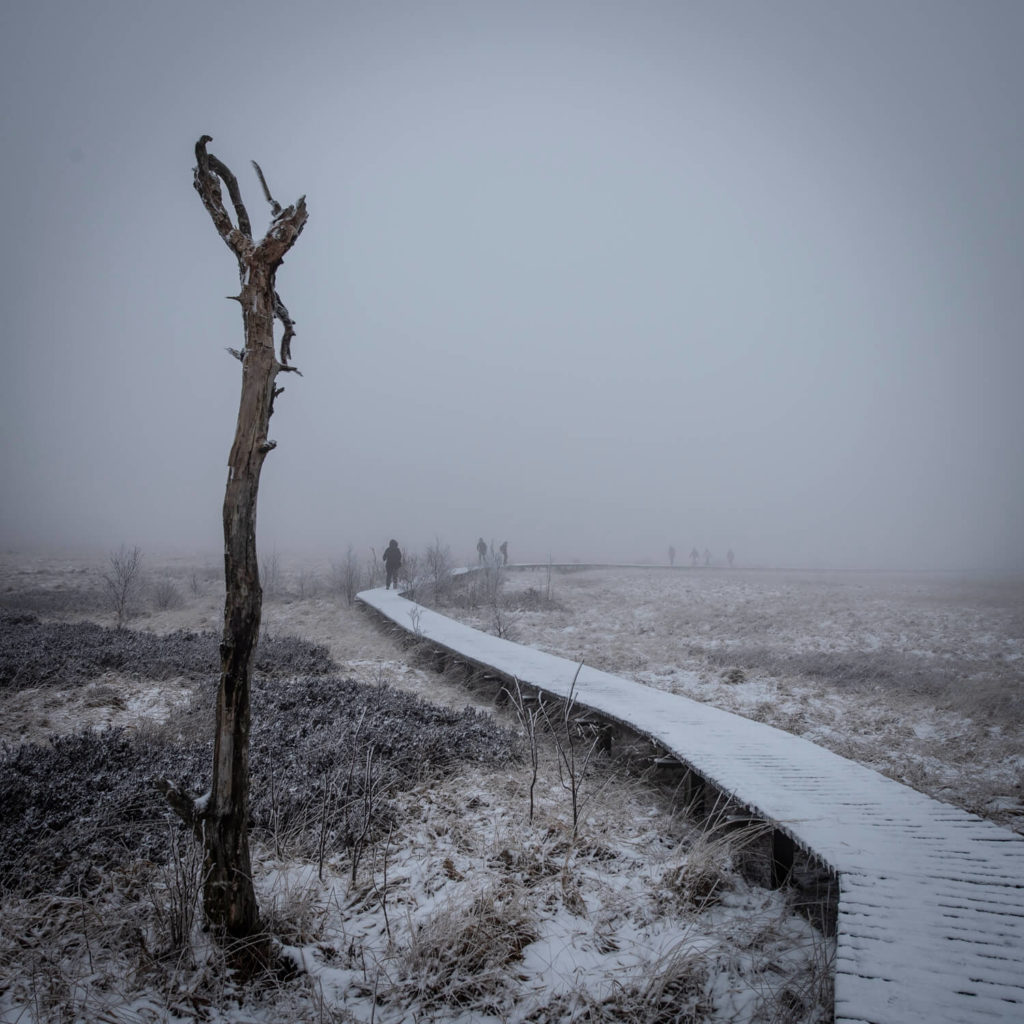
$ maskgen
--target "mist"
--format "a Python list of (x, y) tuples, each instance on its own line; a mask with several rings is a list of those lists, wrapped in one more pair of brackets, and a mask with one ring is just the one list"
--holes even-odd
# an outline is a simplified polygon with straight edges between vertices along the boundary
[(1024, 137), (1018, 127), (1024, 103), (1024, 7), (1016, 3), (386, 3), (15, 2), (0, 11), (5, 244), (0, 255), (5, 372), (0, 380), (0, 548), (140, 546), (218, 551), (220, 510), (239, 393), (239, 364), (224, 349), (242, 345), (235, 264), (192, 188), (193, 146), (201, 134), (238, 177), (257, 235), (270, 219), (249, 160), (259, 161), (280, 203), (306, 195), (310, 221), (276, 278), (297, 327), (292, 358), (303, 373), (282, 379), (259, 496), (259, 548), (329, 554), (387, 544), (418, 550), (437, 538), (468, 559), (478, 537), (509, 544), (511, 560), (658, 560), (707, 548), (719, 565), (730, 547), (741, 565), (1024, 570), (1024, 343)]

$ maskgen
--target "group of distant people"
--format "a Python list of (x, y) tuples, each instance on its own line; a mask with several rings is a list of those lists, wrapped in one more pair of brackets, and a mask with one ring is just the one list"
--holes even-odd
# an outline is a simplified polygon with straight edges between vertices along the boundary
[[(697, 567), (701, 558), (701, 554), (695, 546), (690, 553), (690, 561), (692, 566)], [(706, 546), (703, 552), (703, 564), (710, 567), (712, 556), (710, 550)], [(676, 549), (670, 545), (668, 549), (669, 559), (670, 565), (674, 567), (676, 558)], [(734, 567), (735, 555), (731, 548), (727, 552), (726, 559), (730, 568)]]
[[(398, 577), (402, 562), (402, 554), (396, 539), (391, 539), (383, 555), (386, 580), (385, 589), (398, 588)], [(702, 557), (704, 566), (710, 567), (712, 558), (710, 551), (706, 546), (702, 555), (694, 545), (689, 555), (691, 565), (697, 567)], [(486, 564), (489, 550), (494, 551), (481, 536), (477, 542), (478, 564)], [(508, 541), (504, 540), (498, 547), (502, 565), (508, 565)], [(669, 563), (674, 567), (677, 553), (675, 547), (670, 545), (668, 549)], [(731, 547), (725, 556), (729, 567), (734, 567), (735, 555)]]
[[(478, 555), (478, 564), (485, 564), (489, 548), (483, 537), (479, 537), (476, 547)], [(499, 546), (498, 550), (501, 557), (501, 565), (508, 565), (508, 541), (504, 540)]]
[[(385, 589), (398, 589), (398, 581), (399, 573), (402, 563), (402, 553), (397, 541), (391, 538), (382, 558), (384, 565), (386, 578)], [(479, 563), (484, 565), (490, 547), (481, 536), (476, 545)], [(508, 565), (508, 541), (504, 540), (498, 547), (502, 565)]]

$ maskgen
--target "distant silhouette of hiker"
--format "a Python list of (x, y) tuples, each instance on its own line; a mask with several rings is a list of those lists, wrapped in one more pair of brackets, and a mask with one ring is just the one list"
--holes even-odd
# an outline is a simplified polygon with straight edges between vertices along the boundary
[(691, 551), (690, 556), (691, 562), (694, 567), (696, 567), (698, 563), (699, 553), (695, 546)]
[(676, 555), (676, 551), (673, 546), (669, 546), (668, 553), (669, 554), (670, 566), (674, 566), (675, 559)]
[(705, 566), (709, 566), (711, 559), (711, 554), (709, 550), (705, 547), (704, 554), (704, 562)]
[(508, 543), (506, 539), (499, 547), (499, 550), (502, 556), (502, 564), (507, 566), (508, 562)]
[(727, 559), (729, 567), (732, 568), (734, 563), (734, 551), (730, 548), (727, 553)]
[(396, 540), (392, 539), (385, 551), (383, 557), (386, 573), (386, 590), (393, 586), (397, 590), (398, 582), (398, 574), (402, 561), (402, 555)]
[(478, 554), (478, 560), (481, 565), (484, 562), (487, 554), (487, 545), (482, 536), (478, 541), (476, 546)]

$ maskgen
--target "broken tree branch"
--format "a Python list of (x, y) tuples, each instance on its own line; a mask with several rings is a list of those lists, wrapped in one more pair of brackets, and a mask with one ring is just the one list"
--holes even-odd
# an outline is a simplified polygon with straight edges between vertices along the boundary
[(294, 322), (291, 318), (286, 307), (275, 290), (274, 297), (274, 309), (275, 315), (283, 324), (285, 330), (280, 343), (281, 357), (282, 367), (288, 367), (290, 356), (290, 348), (291, 338), (295, 335)]
[(171, 808), (182, 820), (201, 843), (203, 839), (203, 824), (204, 818), (202, 797), (197, 800), (176, 784), (165, 778), (158, 778), (153, 780), (153, 785), (167, 800)]
[(281, 206), (273, 199), (260, 165), (254, 159), (251, 162), (256, 172), (263, 189), (264, 194), (271, 207), (273, 216), (277, 216), (281, 211)]

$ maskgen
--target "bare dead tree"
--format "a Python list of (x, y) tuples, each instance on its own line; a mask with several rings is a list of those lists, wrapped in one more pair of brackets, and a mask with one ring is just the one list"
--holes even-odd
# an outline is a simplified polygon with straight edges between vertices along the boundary
[[(211, 792), (196, 800), (165, 779), (158, 784), (172, 806), (205, 844), (204, 911), (210, 923), (230, 938), (253, 937), (259, 929), (258, 907), (252, 880), (248, 833), (250, 692), (253, 658), (261, 623), (262, 599), (255, 533), (258, 488), (263, 462), (276, 443), (267, 437), (276, 398), (284, 389), (275, 385), (280, 372), (299, 372), (290, 362), (290, 348), (295, 326), (276, 290), (276, 272), (307, 223), (305, 196), (284, 209), (272, 199), (261, 169), (255, 167), (273, 216), (263, 239), (255, 240), (237, 181), (229, 168), (205, 148), (212, 138), (204, 134), (195, 145), (194, 186), (218, 233), (238, 260), (240, 293), (230, 297), (241, 304), (244, 330), (244, 349), (230, 352), (242, 363), (242, 390), (223, 506), (226, 594)], [(274, 319), (283, 325), (279, 359), (275, 346)], [(234, 221), (225, 207), (221, 184), (226, 188), (234, 211)]]

